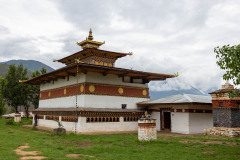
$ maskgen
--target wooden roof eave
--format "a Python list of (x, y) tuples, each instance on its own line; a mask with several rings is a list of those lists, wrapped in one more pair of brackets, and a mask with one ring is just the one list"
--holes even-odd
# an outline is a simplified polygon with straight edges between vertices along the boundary
[[(170, 75), (153, 73), (147, 72), (137, 71), (119, 68), (112, 67), (100, 66), (82, 63), (80, 63), (79, 65), (78, 63), (79, 68), (79, 72), (82, 72), (86, 74), (88, 71), (97, 72), (104, 74), (114, 74), (119, 76), (119, 77), (123, 76), (134, 77), (141, 77), (150, 80), (164, 80), (167, 78), (171, 78), (175, 77), (174, 75)], [(76, 74), (76, 68), (77, 64), (75, 63), (51, 72), (38, 76), (26, 81), (25, 83), (35, 84), (38, 80), (42, 81), (43, 80), (48, 80), (54, 78), (58, 78), (58, 76), (61, 78), (63, 78), (63, 76), (61, 76), (63, 72), (66, 73), (65, 76), (69, 75), (73, 75)], [(35, 81), (34, 83), (32, 82)]]
[(115, 58), (120, 58), (128, 55), (132, 55), (132, 53), (124, 53), (114, 52), (103, 50), (98, 49), (94, 48), (89, 48), (85, 49), (81, 51), (77, 52), (73, 54), (58, 60), (54, 60), (56, 61), (67, 64), (70, 59), (71, 62), (71, 59), (75, 59), (77, 57), (85, 57), (81, 55), (85, 54), (91, 52), (91, 53), (98, 52), (102, 53), (103, 54), (112, 54), (110, 55), (117, 57)]

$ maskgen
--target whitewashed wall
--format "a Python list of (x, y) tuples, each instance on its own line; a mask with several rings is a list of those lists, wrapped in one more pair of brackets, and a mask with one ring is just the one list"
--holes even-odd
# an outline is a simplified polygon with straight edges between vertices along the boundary
[[(69, 81), (67, 81), (67, 77), (64, 78), (66, 79), (58, 79), (56, 82), (55, 80), (53, 84), (52, 81), (49, 83), (41, 84), (40, 87), (40, 91), (48, 90), (52, 89), (59, 88), (66, 86), (75, 85), (77, 84), (77, 80), (76, 78), (78, 77), (69, 76)], [(78, 83), (82, 83), (86, 81), (86, 75), (83, 73), (79, 73), (78, 78)]]
[[(120, 122), (105, 122), (87, 123), (86, 121), (86, 117), (79, 117), (76, 126), (77, 128), (77, 132), (105, 132), (112, 131), (110, 132), (121, 131), (121, 132), (128, 131), (137, 131), (138, 127), (138, 122), (124, 122), (123, 117), (120, 117)], [(38, 122), (38, 126), (40, 126), (52, 128), (58, 128), (58, 122), (57, 122), (53, 120), (49, 120), (39, 119)], [(75, 131), (75, 122), (69, 122), (61, 121), (62, 124), (64, 128), (68, 131)]]
[(57, 122), (53, 120), (48, 120), (38, 119), (38, 126), (40, 126), (52, 128), (58, 128), (58, 122)]
[(79, 117), (79, 122), (81, 123), (78, 123), (78, 132), (97, 132), (118, 131), (137, 131), (138, 127), (138, 123), (136, 122), (124, 122), (122, 117), (120, 117), (120, 122), (106, 122), (86, 123), (86, 117)]
[(119, 75), (108, 74), (105, 76), (104, 77), (101, 73), (89, 72), (88, 71), (86, 78), (86, 82), (93, 83), (100, 83), (116, 85), (130, 86), (137, 87), (148, 88), (148, 84), (141, 84), (139, 80), (135, 80), (134, 82), (136, 83), (128, 83), (122, 82), (122, 78), (120, 77), (117, 76)]
[[(78, 103), (78, 107), (95, 108), (114, 108), (121, 109), (122, 105), (123, 104), (127, 104), (127, 109), (136, 109), (137, 107), (136, 103), (143, 101), (150, 100), (147, 98), (134, 98), (130, 97), (112, 96), (92, 95), (78, 95), (77, 97)], [(40, 100), (39, 103), (39, 108), (72, 108), (76, 106), (76, 96), (70, 96), (68, 97), (54, 98), (50, 99)]]
[(213, 126), (213, 114), (211, 113), (189, 113), (189, 133), (193, 134), (196, 133), (201, 133), (205, 132), (202, 130), (206, 129), (214, 127)]
[(136, 103), (143, 101), (145, 101), (149, 99), (147, 98), (136, 98), (130, 97), (112, 96), (108, 96), (90, 95), (85, 95), (85, 107), (92, 108), (116, 108), (121, 109), (122, 105), (123, 104), (127, 104), (127, 109), (137, 109), (137, 107)]
[[(69, 96), (69, 97), (53, 98), (51, 99), (39, 100), (39, 108), (75, 108), (76, 106), (76, 96)], [(77, 98), (78, 102), (78, 106), (81, 107), (83, 107), (85, 104), (85, 100), (83, 95), (78, 95)]]
[(151, 114), (151, 118), (156, 119), (156, 127), (157, 131), (160, 131), (161, 129), (160, 119), (161, 117), (160, 112), (152, 112)]
[(186, 134), (189, 134), (189, 113), (183, 113), (175, 112), (171, 112), (171, 131), (174, 132)]
[[(122, 78), (117, 76), (118, 75), (107, 74), (109, 75), (103, 76), (101, 73), (89, 72), (87, 74), (81, 73), (79, 73), (78, 79), (78, 83), (82, 83), (86, 82), (91, 83), (97, 83), (106, 84), (117, 85), (130, 86), (135, 87), (148, 88), (148, 84), (139, 84), (140, 81), (139, 80), (135, 80), (136, 83), (128, 83), (122, 82)], [(77, 77), (69, 76), (69, 81), (67, 81), (67, 77), (64, 78), (66, 79), (59, 79), (53, 83), (52, 82), (43, 84), (40, 85), (40, 91), (48, 90), (52, 89), (59, 88), (66, 86), (73, 85), (77, 84)]]

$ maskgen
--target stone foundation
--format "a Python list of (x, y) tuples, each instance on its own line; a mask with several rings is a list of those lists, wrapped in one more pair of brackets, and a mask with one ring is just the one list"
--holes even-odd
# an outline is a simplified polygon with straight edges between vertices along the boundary
[(212, 127), (214, 128), (206, 129), (204, 130), (204, 134), (207, 135), (221, 136), (236, 137), (240, 137), (240, 128), (232, 128), (216, 127)]
[(157, 138), (156, 122), (156, 120), (150, 120), (144, 119), (146, 120), (139, 120), (138, 123), (138, 140), (141, 141), (145, 141), (156, 140)]

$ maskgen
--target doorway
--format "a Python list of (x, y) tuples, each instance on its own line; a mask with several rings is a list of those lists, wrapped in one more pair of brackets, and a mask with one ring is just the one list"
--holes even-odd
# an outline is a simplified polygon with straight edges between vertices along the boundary
[(160, 113), (161, 121), (160, 125), (161, 123), (161, 130), (171, 130), (171, 114), (170, 109), (161, 109)]
[(170, 112), (164, 112), (164, 129), (169, 129), (170, 131), (171, 127), (171, 116)]

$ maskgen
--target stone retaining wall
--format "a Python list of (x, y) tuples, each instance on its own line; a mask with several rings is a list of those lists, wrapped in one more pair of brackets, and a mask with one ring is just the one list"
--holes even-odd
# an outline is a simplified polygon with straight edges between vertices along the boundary
[(240, 137), (240, 128), (230, 128), (216, 127), (212, 127), (214, 128), (206, 129), (204, 130), (204, 134), (207, 135), (212, 135), (221, 136), (236, 137)]

